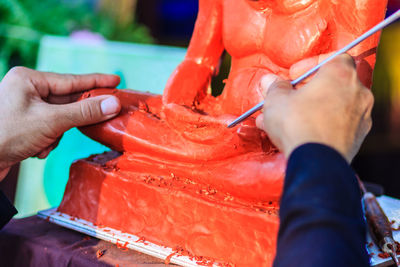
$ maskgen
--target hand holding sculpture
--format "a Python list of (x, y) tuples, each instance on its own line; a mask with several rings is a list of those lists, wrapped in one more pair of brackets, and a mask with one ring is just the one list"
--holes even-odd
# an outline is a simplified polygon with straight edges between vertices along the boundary
[(372, 93), (358, 79), (353, 60), (349, 55), (342, 55), (323, 67), (309, 83), (295, 91), (290, 83), (282, 80), (275, 76), (271, 75), (265, 77), (262, 84), (265, 91), (265, 104), (262, 115), (257, 118), (257, 126), (269, 133), (270, 138), (287, 157), (297, 147), (306, 143), (321, 143), (334, 148), (339, 152), (350, 162), (358, 151), (361, 144), (371, 127), (371, 112), (374, 100)]
[[(105, 95), (79, 102), (75, 102), (83, 91), (99, 87), (116, 87), (119, 82), (119, 76), (94, 74), (90, 75), (64, 75), (40, 72), (21, 67), (17, 67), (10, 70), (0, 83), (0, 97), (1, 101), (0, 110), (0, 170), (6, 170), (12, 165), (33, 155), (43, 159), (57, 146), (59, 139), (65, 131), (73, 127), (97, 123), (111, 118), (117, 115), (120, 109), (119, 101), (116, 97)], [(4, 171), (0, 181), (8, 171)]]

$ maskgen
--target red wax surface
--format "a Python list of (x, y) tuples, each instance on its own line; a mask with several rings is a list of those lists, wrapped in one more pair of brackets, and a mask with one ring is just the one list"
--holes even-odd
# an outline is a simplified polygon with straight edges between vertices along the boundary
[(117, 168), (118, 159), (126, 157), (123, 155), (105, 163), (107, 159), (118, 156), (114, 151), (74, 163), (71, 167), (70, 177), (64, 198), (59, 208), (61, 212), (87, 220), (96, 224), (114, 228), (143, 237), (150, 242), (174, 248), (181, 247), (196, 256), (204, 256), (240, 266), (255, 266), (259, 263), (271, 264), (275, 251), (276, 236), (279, 225), (277, 213), (277, 204), (272, 202), (245, 202), (235, 198), (224, 192), (218, 191), (206, 184), (197, 183), (186, 178), (173, 175), (167, 176), (160, 176), (150, 171), (144, 172), (127, 171)]
[[(260, 81), (263, 75), (271, 73), (293, 80), (324, 59), (325, 55), (337, 50), (356, 38), (383, 19), (387, 0), (199, 0), (199, 13), (187, 55), (171, 76), (162, 96), (126, 90), (100, 89), (87, 92), (82, 98), (111, 93), (120, 99), (123, 107), (120, 115), (112, 120), (80, 129), (84, 134), (124, 154), (113, 159), (107, 154), (104, 161), (94, 158), (77, 162), (71, 167), (71, 175), (60, 210), (74, 216), (141, 236), (157, 244), (182, 247), (195, 255), (205, 256), (244, 266), (270, 266), (274, 252), (278, 223), (276, 215), (266, 215), (264, 211), (270, 208), (269, 202), (278, 201), (281, 193), (286, 162), (283, 156), (269, 141), (266, 134), (256, 128), (254, 116), (232, 129), (226, 128), (229, 122), (262, 100)], [(371, 85), (379, 34), (375, 34), (349, 52), (355, 59), (359, 76), (366, 87)], [(210, 81), (217, 72), (221, 56), (224, 49), (230, 54), (233, 64), (223, 92), (218, 98), (211, 95)]]

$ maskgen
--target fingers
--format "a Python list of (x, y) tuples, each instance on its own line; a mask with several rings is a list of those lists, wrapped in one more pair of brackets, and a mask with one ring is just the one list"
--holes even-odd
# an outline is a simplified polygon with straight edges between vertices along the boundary
[(264, 130), (264, 125), (263, 114), (260, 114), (256, 119), (256, 127), (262, 130)]
[[(349, 54), (343, 54), (336, 57), (321, 67), (317, 74), (312, 75), (300, 83), (302, 85), (306, 84), (316, 76), (325, 75), (330, 75), (333, 80), (338, 80), (337, 78), (351, 77), (354, 78), (357, 76), (355, 72), (356, 65), (354, 60)], [(302, 60), (292, 65), (289, 71), (289, 75), (292, 80), (296, 79), (326, 59), (334, 54), (336, 52), (330, 52), (332, 53), (323, 54)], [(351, 76), (348, 75), (351, 74)], [(327, 79), (327, 77), (324, 78)]]
[(277, 124), (280, 126), (280, 119), (282, 115), (282, 107), (287, 107), (286, 103), (290, 98), (290, 94), (294, 92), (293, 87), (290, 82), (282, 80), (282, 79), (275, 75), (270, 74), (263, 77), (261, 82), (261, 86), (264, 92), (265, 102), (263, 110), (263, 114), (257, 117), (256, 122), (256, 126), (260, 129), (269, 133), (267, 134), (273, 133), (270, 137), (271, 141), (279, 148), (283, 148), (281, 142), (277, 137), (276, 139), (274, 133), (278, 129)]
[(264, 114), (260, 115), (256, 118), (256, 126), (260, 129), (265, 131), (266, 130), (265, 126), (264, 121), (266, 117), (265, 113), (270, 113), (270, 109), (272, 105), (280, 105), (280, 102), (278, 98), (287, 97), (293, 90), (293, 86), (287, 81), (285, 81), (278, 76), (273, 74), (269, 74), (264, 76), (261, 80), (261, 87), (263, 91), (263, 95), (265, 99), (264, 110)]
[(66, 95), (84, 91), (96, 88), (114, 88), (120, 83), (120, 79), (117, 75), (95, 74), (79, 75), (65, 74), (61, 74), (45, 72), (39, 72), (35, 71), (35, 72), (31, 74), (31, 80), (34, 85), (42, 97), (46, 97), (51, 94), (56, 95)]
[(34, 157), (36, 157), (40, 159), (45, 159), (50, 153), (50, 152), (55, 148), (51, 146), (49, 147), (48, 147), (39, 153)]
[(52, 151), (57, 147), (60, 141), (62, 136), (60, 136), (56, 141), (46, 148), (34, 156), (35, 157), (39, 158), (40, 159), (45, 159), (50, 153)]
[(372, 119), (371, 115), (374, 103), (374, 97), (371, 91), (367, 88), (363, 87), (360, 92), (361, 96), (360, 102), (362, 103), (363, 107), (362, 113), (363, 112), (361, 120), (361, 127), (359, 131), (362, 132), (359, 134), (363, 137), (361, 138), (364, 139), (372, 128)]
[(47, 97), (46, 102), (50, 103), (51, 104), (66, 104), (70, 103), (75, 102), (82, 96), (82, 93), (71, 93), (73, 94), (65, 95), (52, 95), (52, 94)]
[(336, 81), (343, 81), (347, 82), (349, 79), (353, 79), (358, 80), (356, 70), (356, 66), (354, 58), (347, 54), (343, 54), (338, 56), (331, 61), (321, 67), (316, 76), (325, 75)]
[(46, 72), (42, 72), (23, 67), (13, 67), (7, 74), (4, 79), (15, 81), (22, 81), (20, 80), (29, 81), (39, 93), (41, 97), (46, 98), (51, 94), (56, 95), (66, 95), (80, 92), (96, 88), (114, 88), (120, 83), (120, 77), (116, 75), (96, 74), (77, 75), (67, 74), (61, 74)]
[(302, 87), (302, 91), (305, 91), (317, 98), (322, 98), (330, 94), (342, 98), (348, 98), (357, 97), (359, 91), (362, 86), (361, 82), (359, 81), (353, 58), (347, 54), (342, 54), (320, 68), (313, 78), (307, 84)]
[(261, 87), (263, 91), (263, 95), (265, 99), (268, 95), (268, 98), (272, 97), (270, 96), (271, 94), (278, 95), (286, 95), (292, 91), (288, 89), (293, 89), (293, 87), (290, 83), (290, 82), (284, 80), (278, 76), (273, 74), (266, 74), (261, 80)]
[(261, 83), (262, 93), (264, 98), (265, 98), (267, 94), (270, 87), (275, 81), (280, 80), (279, 76), (272, 74), (268, 74), (263, 77), (262, 76)]
[(114, 96), (103, 95), (99, 96), (85, 99), (81, 101), (69, 104), (63, 105), (52, 106), (55, 118), (53, 120), (55, 129), (53, 130), (57, 133), (62, 133), (66, 131), (71, 128), (76, 127), (94, 124), (107, 120), (115, 116), (120, 112), (121, 108), (121, 104), (118, 98)]
[(364, 103), (365, 107), (364, 117), (366, 118), (371, 117), (372, 110), (374, 105), (374, 98), (373, 94), (370, 90), (365, 87), (362, 87), (360, 94), (361, 94), (361, 101)]
[(308, 58), (302, 60), (294, 64), (290, 67), (289, 74), (290, 79), (294, 80), (296, 79), (317, 65), (330, 56), (336, 52), (330, 52), (332, 53), (323, 54)]

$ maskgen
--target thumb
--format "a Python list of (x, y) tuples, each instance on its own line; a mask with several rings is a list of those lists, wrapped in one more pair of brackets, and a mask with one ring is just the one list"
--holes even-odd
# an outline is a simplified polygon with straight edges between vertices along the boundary
[(278, 76), (271, 74), (269, 74), (264, 76), (261, 80), (261, 86), (263, 90), (263, 92), (264, 98), (268, 99), (276, 96), (289, 94), (292, 90), (288, 90), (293, 88), (293, 87), (289, 81), (284, 80)]
[(279, 76), (272, 74), (267, 74), (261, 78), (261, 85), (263, 97), (266, 98), (266, 96), (268, 93), (269, 89), (272, 84), (278, 80), (281, 80)]
[(256, 124), (257, 128), (262, 129), (260, 130), (264, 130), (264, 125), (263, 114), (259, 114), (261, 115), (257, 116), (256, 120)]
[(117, 97), (108, 95), (99, 96), (85, 99), (80, 101), (69, 104), (56, 106), (56, 115), (57, 119), (55, 122), (58, 131), (62, 132), (66, 131), (71, 128), (89, 125), (101, 122), (109, 119), (115, 116), (119, 113), (121, 109), (121, 105), (119, 100)]

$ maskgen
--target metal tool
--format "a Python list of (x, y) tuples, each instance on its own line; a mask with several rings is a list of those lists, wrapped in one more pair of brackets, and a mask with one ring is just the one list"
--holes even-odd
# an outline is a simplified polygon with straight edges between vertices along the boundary
[(392, 258), (396, 265), (396, 266), (400, 266), (397, 253), (397, 245), (393, 237), (393, 233), (392, 231), (391, 224), (388, 219), (377, 200), (375, 196), (371, 193), (367, 191), (362, 181), (357, 177), (363, 195), (362, 199), (364, 212), (367, 222), (370, 234), (372, 238), (377, 245), (384, 253), (388, 253)]
[[(294, 86), (301, 82), (308, 77), (316, 72), (321, 67), (335, 58), (351, 49), (375, 33), (389, 25), (395, 21), (400, 18), (400, 10), (399, 10), (393, 14), (353, 41), (327, 58), (295, 80), (291, 81), (291, 84)], [(227, 126), (228, 128), (232, 128), (256, 112), (262, 109), (264, 105), (264, 100), (240, 116)]]

